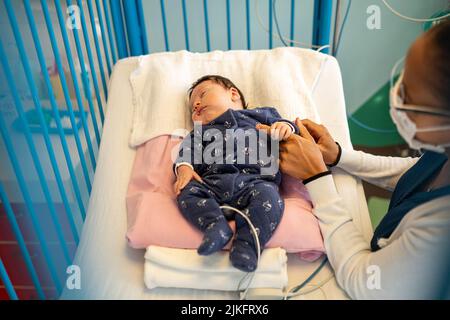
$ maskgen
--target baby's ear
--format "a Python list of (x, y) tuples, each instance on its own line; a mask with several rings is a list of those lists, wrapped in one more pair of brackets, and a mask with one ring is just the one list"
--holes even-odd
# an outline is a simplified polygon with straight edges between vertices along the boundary
[(233, 102), (240, 100), (240, 98), (241, 98), (239, 93), (237, 89), (235, 88), (230, 88), (231, 94), (232, 94), (231, 98)]

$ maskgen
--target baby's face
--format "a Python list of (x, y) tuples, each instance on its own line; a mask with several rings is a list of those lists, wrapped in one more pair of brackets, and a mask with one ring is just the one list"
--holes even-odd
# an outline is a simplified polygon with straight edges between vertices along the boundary
[(240, 99), (238, 91), (235, 88), (227, 89), (214, 81), (208, 80), (201, 83), (193, 89), (189, 102), (189, 106), (192, 113), (192, 120), (200, 122), (203, 124), (207, 124), (222, 114), (229, 109), (232, 108), (238, 109), (240, 105)]

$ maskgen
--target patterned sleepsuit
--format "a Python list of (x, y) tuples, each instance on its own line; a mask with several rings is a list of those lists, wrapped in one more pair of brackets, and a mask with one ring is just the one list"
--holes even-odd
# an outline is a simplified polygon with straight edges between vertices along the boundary
[[(204, 233), (204, 238), (198, 249), (198, 254), (207, 255), (222, 249), (234, 235), (224, 214), (219, 207), (225, 204), (239, 209), (245, 213), (256, 229), (262, 250), (274, 232), (280, 221), (284, 210), (284, 203), (279, 194), (281, 175), (278, 169), (268, 174), (260, 169), (270, 167), (269, 162), (279, 155), (273, 155), (267, 159), (271, 152), (267, 139), (258, 137), (262, 134), (254, 128), (257, 123), (270, 125), (276, 122), (285, 121), (290, 125), (294, 132), (298, 134), (298, 129), (294, 123), (283, 119), (273, 107), (262, 107), (249, 110), (228, 110), (208, 124), (196, 128), (183, 140), (174, 168), (183, 163), (190, 164), (198, 175), (202, 177), (203, 183), (191, 180), (178, 196), (178, 204), (183, 215), (188, 221)], [(236, 236), (230, 252), (230, 260), (235, 267), (246, 272), (254, 271), (257, 266), (257, 248), (250, 227), (244, 219), (238, 214), (233, 216), (236, 222)], [(248, 139), (234, 139), (245, 131)], [(205, 155), (211, 154), (213, 161), (200, 158)], [(267, 152), (263, 158), (258, 151), (263, 149)], [(223, 147), (217, 147), (218, 141), (222, 141)], [(255, 142), (252, 146), (250, 142), (253, 137)], [(208, 154), (208, 148), (215, 151)], [(253, 150), (256, 144), (258, 150)], [(211, 148), (215, 142), (215, 148)]]

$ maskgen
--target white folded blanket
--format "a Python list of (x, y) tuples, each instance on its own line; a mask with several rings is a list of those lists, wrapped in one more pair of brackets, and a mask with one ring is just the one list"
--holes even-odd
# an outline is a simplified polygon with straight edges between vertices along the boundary
[[(246, 273), (234, 268), (229, 261), (229, 252), (223, 251), (216, 253), (206, 257), (198, 255), (196, 250), (188, 249), (179, 249), (154, 246), (149, 246), (146, 251), (145, 258), (145, 264), (144, 279), (146, 286), (150, 289), (158, 287), (171, 287), (216, 290), (227, 291), (237, 291), (239, 286), (241, 290), (246, 288), (249, 282), (249, 277), (240, 282), (246, 275)], [(288, 282), (287, 269), (287, 259), (286, 250), (279, 248), (272, 248), (263, 250), (258, 268), (250, 284), (250, 288), (277, 288), (282, 289), (286, 287)]]
[(184, 135), (186, 129), (191, 130), (192, 126), (190, 112), (187, 106), (187, 90), (194, 81), (207, 74), (219, 74), (232, 80), (242, 91), (250, 108), (258, 106), (271, 106), (276, 107), (282, 117), (292, 120), (296, 117), (309, 118), (316, 121), (320, 121), (312, 97), (312, 91), (327, 55), (312, 50), (290, 47), (269, 50), (235, 51), (215, 51), (204, 53), (193, 53), (185, 51), (157, 53), (140, 57), (138, 68), (129, 76), (133, 94), (133, 123), (129, 142), (131, 147), (135, 147), (158, 135), (167, 134)]

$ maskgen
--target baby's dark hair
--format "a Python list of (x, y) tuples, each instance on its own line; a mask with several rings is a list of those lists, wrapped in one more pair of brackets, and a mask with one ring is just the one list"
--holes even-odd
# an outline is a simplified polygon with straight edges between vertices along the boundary
[(429, 53), (430, 65), (435, 76), (431, 77), (432, 84), (431, 89), (442, 102), (444, 107), (450, 109), (450, 63), (449, 65), (450, 57), (450, 19), (447, 19), (439, 23), (429, 30), (427, 36), (431, 44)]
[(240, 89), (230, 80), (229, 79), (219, 75), (205, 75), (194, 82), (191, 86), (188, 91), (189, 95), (189, 99), (190, 98), (195, 87), (204, 82), (209, 80), (213, 81), (217, 83), (226, 89), (230, 89), (233, 88), (237, 90), (240, 96), (241, 101), (243, 108), (243, 109), (247, 109), (247, 104), (244, 96)]

